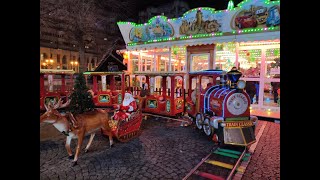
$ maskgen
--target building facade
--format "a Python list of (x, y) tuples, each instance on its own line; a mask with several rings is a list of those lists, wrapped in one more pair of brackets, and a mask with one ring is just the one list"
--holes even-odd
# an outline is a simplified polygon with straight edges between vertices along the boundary
[[(67, 50), (52, 48), (44, 47), (40, 47), (40, 69), (62, 69), (67, 70), (67, 69), (71, 70), (72, 68), (75, 72), (79, 72), (79, 52), (75, 51)], [(98, 54), (85, 53), (86, 62), (87, 66), (87, 70), (94, 70), (97, 66), (99, 62), (99, 56), (96, 55)]]

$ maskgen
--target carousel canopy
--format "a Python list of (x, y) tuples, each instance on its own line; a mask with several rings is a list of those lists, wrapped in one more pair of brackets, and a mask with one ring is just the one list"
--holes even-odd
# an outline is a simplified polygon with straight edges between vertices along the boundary
[(161, 15), (153, 17), (147, 22), (143, 24), (137, 24), (133, 22), (118, 22), (118, 25), (128, 50), (136, 50), (160, 48), (175, 46), (185, 46), (200, 45), (235, 41), (242, 42), (280, 39), (280, 1), (258, 0), (244, 0), (235, 7), (224, 10), (217, 11), (213, 8), (207, 7), (201, 7), (192, 9), (183, 14), (183, 16), (171, 19)]

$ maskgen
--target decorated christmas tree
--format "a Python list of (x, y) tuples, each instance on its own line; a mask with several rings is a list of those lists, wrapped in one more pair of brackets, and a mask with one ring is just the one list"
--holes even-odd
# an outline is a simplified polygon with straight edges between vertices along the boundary
[(74, 90), (70, 96), (71, 100), (69, 107), (69, 111), (74, 114), (80, 114), (88, 111), (92, 111), (94, 108), (94, 104), (92, 98), (91, 93), (88, 92), (89, 89), (88, 88), (86, 85), (85, 78), (82, 72), (77, 77), (75, 81), (74, 88)]

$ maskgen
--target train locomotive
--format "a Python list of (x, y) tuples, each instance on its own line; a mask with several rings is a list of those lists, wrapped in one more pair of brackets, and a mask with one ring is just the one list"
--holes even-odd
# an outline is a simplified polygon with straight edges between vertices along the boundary
[(186, 110), (190, 116), (194, 118), (197, 128), (204, 131), (207, 136), (212, 137), (212, 140), (218, 143), (242, 146), (247, 146), (255, 142), (255, 128), (258, 118), (250, 115), (250, 104), (251, 104), (249, 95), (245, 91), (245, 81), (238, 79), (241, 77), (242, 73), (235, 68), (228, 72), (212, 70), (213, 79), (216, 81), (215, 77), (219, 75), (220, 83), (212, 83), (212, 85), (196, 94), (196, 103), (192, 102), (191, 98), (188, 98), (186, 105)]

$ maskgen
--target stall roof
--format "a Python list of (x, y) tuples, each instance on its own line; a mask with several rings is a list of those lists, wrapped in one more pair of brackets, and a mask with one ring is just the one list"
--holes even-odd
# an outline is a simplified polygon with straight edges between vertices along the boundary
[(252, 34), (246, 34), (223, 36), (212, 37), (196, 39), (192, 39), (180, 41), (171, 41), (163, 42), (148, 44), (144, 44), (133, 46), (127, 46), (128, 51), (129, 50), (144, 50), (157, 48), (161, 49), (162, 48), (166, 48), (174, 46), (187, 46), (206, 45), (219, 43), (232, 42), (251, 42), (255, 41), (274, 40), (280, 40), (280, 31), (274, 31), (272, 32), (268, 32)]
[(125, 70), (127, 70), (127, 66), (123, 64), (123, 57), (116, 52), (116, 50), (110, 50), (109, 52), (105, 53), (97, 68), (93, 71), (96, 72), (117, 72)]

